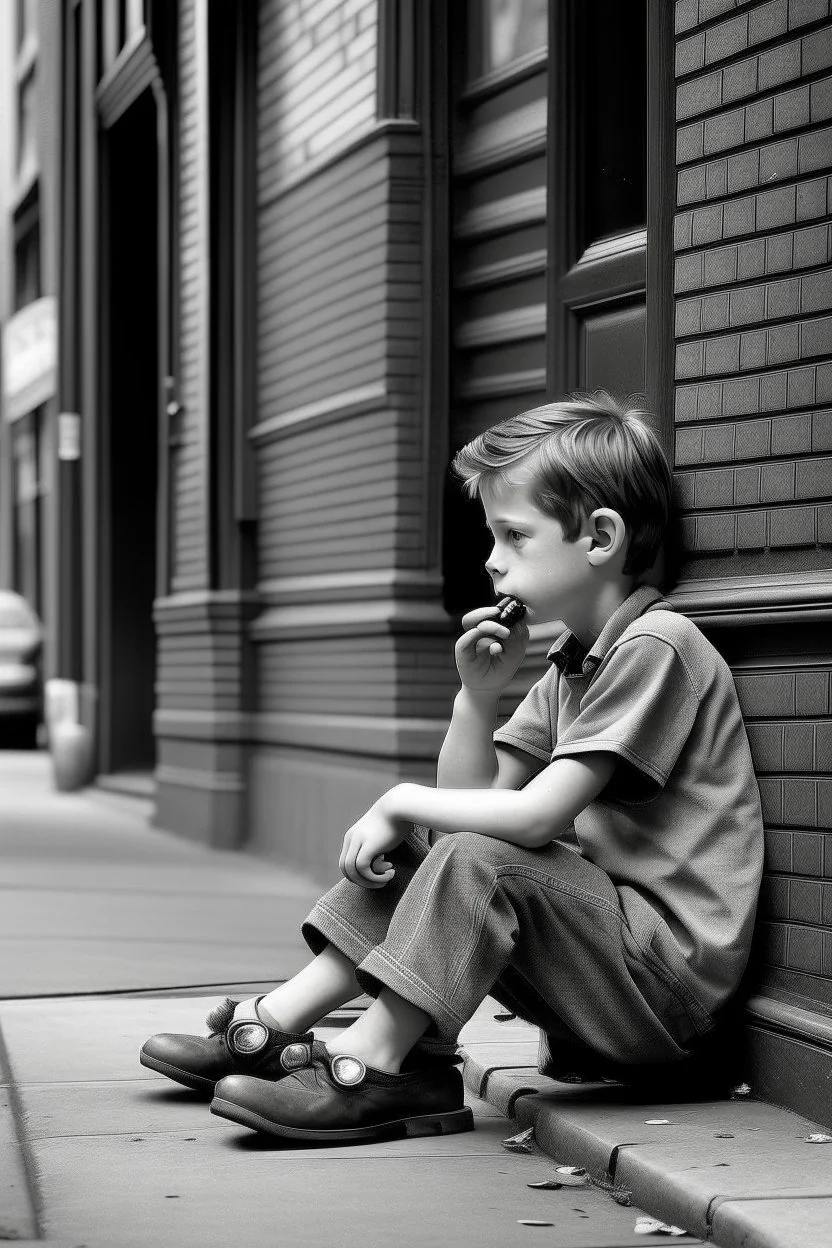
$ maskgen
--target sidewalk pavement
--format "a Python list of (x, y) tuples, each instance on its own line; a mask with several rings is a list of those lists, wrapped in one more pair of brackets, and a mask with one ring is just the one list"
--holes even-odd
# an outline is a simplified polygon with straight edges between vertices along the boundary
[[(301, 1148), (256, 1135), (210, 1115), (204, 1100), (138, 1065), (138, 1048), (157, 1030), (203, 1031), (204, 1014), (228, 992), (239, 1000), (292, 973), (306, 956), (297, 928), (320, 885), (270, 862), (207, 850), (148, 828), (143, 807), (94, 795), (54, 795), (43, 756), (0, 755), (0, 1201), (0, 1238), (71, 1248), (186, 1248), (287, 1239), (293, 1248), (336, 1241), (345, 1248), (389, 1243), (485, 1248), (542, 1242), (555, 1248), (607, 1248), (666, 1239), (666, 1233), (636, 1234), (636, 1219), (646, 1211), (691, 1232), (671, 1242), (700, 1243), (707, 1236), (726, 1248), (824, 1248), (832, 1243), (832, 1146), (804, 1141), (818, 1126), (751, 1100), (696, 1105), (636, 1104), (617, 1086), (556, 1084), (535, 1071), (536, 1032), (517, 1021), (497, 1022), (488, 999), (463, 1033), (466, 1083), (477, 1126), (474, 1133), (355, 1147)], [(588, 1186), (536, 1190), (526, 1185), (552, 1176), (554, 1162), (587, 1168)], [(534, 1127), (531, 1153), (507, 1151), (500, 1143), (523, 1127)], [(343, 1026), (363, 1004), (359, 1001), (324, 1020), (322, 1031)]]

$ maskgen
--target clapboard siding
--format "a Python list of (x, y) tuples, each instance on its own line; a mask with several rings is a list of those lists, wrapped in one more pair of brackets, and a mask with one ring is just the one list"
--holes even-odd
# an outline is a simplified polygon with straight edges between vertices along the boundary
[(450, 648), (448, 638), (407, 638), (402, 641), (389, 637), (371, 636), (363, 638), (320, 640), (313, 644), (289, 640), (263, 651), (260, 676), (262, 708), (273, 712), (369, 716), (448, 717), (453, 694), (448, 678)]
[(235, 711), (240, 709), (241, 691), (244, 686), (244, 656), (246, 644), (244, 630), (245, 611), (242, 607), (205, 603), (197, 607), (176, 604), (175, 598), (158, 604), (155, 613), (158, 643), (156, 677), (157, 709), (178, 711)]
[(172, 454), (172, 523), (171, 588), (175, 591), (204, 587), (207, 582), (207, 559), (203, 445), (206, 351), (205, 337), (207, 289), (207, 217), (204, 144), (207, 144), (204, 69), (199, 60), (195, 0), (180, 0), (179, 83), (180, 94), (179, 247), (181, 318), (180, 323), (179, 400), (184, 406), (181, 443)]

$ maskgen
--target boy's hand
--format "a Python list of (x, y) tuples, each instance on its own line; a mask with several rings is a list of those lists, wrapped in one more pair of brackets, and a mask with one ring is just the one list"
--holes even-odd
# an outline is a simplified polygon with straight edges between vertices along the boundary
[(385, 811), (382, 797), (346, 832), (338, 866), (345, 878), (362, 887), (372, 889), (384, 887), (396, 875), (392, 865), (383, 855), (398, 846), (407, 834), (408, 826), (404, 821), (395, 818)]
[(456, 663), (462, 684), (474, 692), (498, 692), (511, 680), (524, 658), (529, 638), (529, 630), (523, 619), (510, 630), (496, 622), (501, 609), (496, 605), (472, 610), (462, 617), (462, 626), (466, 630), (456, 643), (455, 652)]

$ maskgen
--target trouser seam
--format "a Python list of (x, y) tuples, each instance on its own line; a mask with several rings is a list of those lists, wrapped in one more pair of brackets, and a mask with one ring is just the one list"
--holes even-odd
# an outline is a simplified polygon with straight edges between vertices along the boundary
[(487, 910), (493, 899), (498, 883), (498, 878), (495, 874), (489, 893), (482, 892), (477, 899), (474, 910), (471, 938), (466, 957), (461, 960), (459, 968), (453, 980), (449, 985), (448, 992), (449, 998), (453, 999), (456, 993), (465, 970), (469, 967), (483, 927)]
[(543, 886), (583, 901), (602, 909), (613, 915), (623, 924), (624, 920), (620, 910), (606, 899), (566, 883), (542, 871), (537, 871), (522, 864), (509, 864), (495, 868), (495, 874), (498, 880), (501, 876), (514, 876), (521, 877), (538, 882)]

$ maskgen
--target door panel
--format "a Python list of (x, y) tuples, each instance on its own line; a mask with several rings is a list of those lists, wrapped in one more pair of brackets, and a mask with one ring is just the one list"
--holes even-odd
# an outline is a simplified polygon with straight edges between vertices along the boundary
[(627, 394), (643, 390), (645, 378), (645, 305), (641, 301), (633, 305), (621, 307), (605, 312), (594, 313), (584, 318), (581, 328), (582, 349), (581, 372), (583, 380), (582, 385), (588, 389), (604, 388), (616, 393)]

